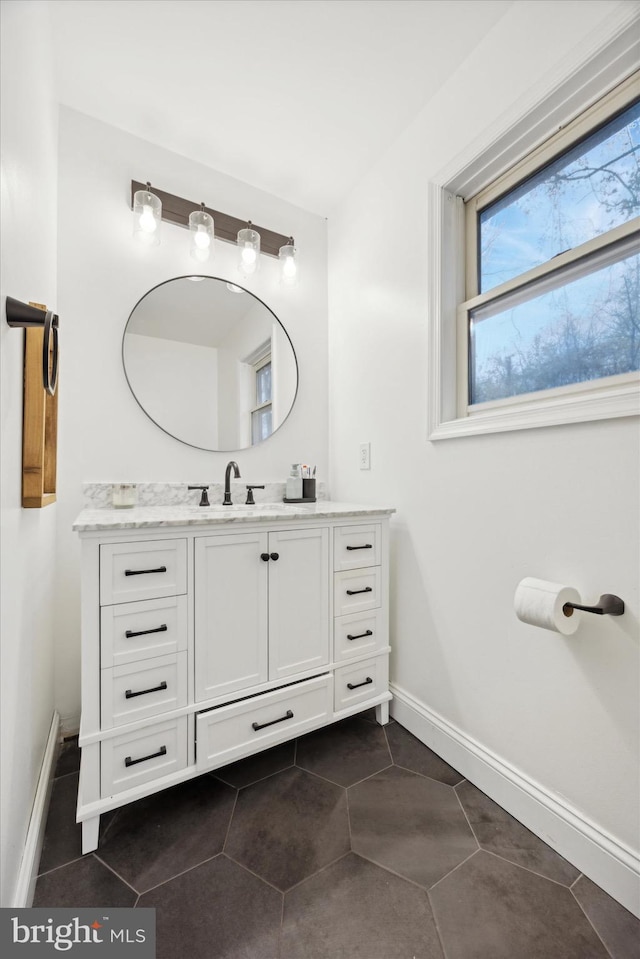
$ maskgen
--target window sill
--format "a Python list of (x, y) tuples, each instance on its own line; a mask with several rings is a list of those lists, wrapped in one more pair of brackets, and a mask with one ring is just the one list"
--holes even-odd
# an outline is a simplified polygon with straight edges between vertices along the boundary
[(533, 428), (539, 428), (566, 424), (640, 415), (640, 374), (633, 373), (594, 384), (581, 384), (556, 390), (552, 395), (539, 393), (481, 405), (470, 411), (467, 416), (441, 422), (435, 425), (428, 439), (435, 441), (460, 437)]

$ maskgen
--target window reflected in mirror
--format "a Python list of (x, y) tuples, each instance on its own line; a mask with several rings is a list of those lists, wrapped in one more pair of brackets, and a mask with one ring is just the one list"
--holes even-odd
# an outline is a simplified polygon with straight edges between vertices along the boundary
[(272, 400), (272, 380), (271, 376), (272, 368), (270, 342), (265, 345), (265, 356), (255, 364), (255, 406), (252, 412), (252, 446), (266, 439), (273, 431)]

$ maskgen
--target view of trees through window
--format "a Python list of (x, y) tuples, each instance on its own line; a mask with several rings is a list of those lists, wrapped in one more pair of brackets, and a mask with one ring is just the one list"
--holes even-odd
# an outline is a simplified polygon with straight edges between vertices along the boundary
[[(474, 404), (638, 370), (640, 366), (640, 256), (636, 252), (640, 244), (637, 234), (635, 250), (622, 249), (617, 259), (608, 248), (604, 260), (600, 249), (578, 271), (571, 265), (541, 289), (533, 282), (528, 290), (476, 309), (470, 315), (470, 402)], [(570, 250), (638, 217), (640, 213), (640, 101), (481, 212), (478, 219), (480, 291), (487, 292), (566, 251)]]

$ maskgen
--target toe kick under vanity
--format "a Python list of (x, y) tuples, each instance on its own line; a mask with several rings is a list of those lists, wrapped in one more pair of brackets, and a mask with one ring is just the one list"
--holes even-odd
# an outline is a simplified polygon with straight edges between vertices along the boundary
[(318, 501), (311, 505), (269, 504), (253, 507), (142, 507), (129, 510), (85, 509), (72, 527), (81, 538), (82, 594), (82, 675), (81, 764), (77, 816), (82, 825), (84, 854), (98, 847), (100, 814), (374, 706), (379, 724), (388, 723), (388, 623), (389, 517), (393, 509)]

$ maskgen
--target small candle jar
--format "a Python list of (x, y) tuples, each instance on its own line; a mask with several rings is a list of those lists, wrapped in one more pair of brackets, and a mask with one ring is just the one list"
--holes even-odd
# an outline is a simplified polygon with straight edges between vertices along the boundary
[(137, 500), (137, 490), (135, 484), (112, 484), (112, 503), (114, 508), (130, 508), (135, 507)]

